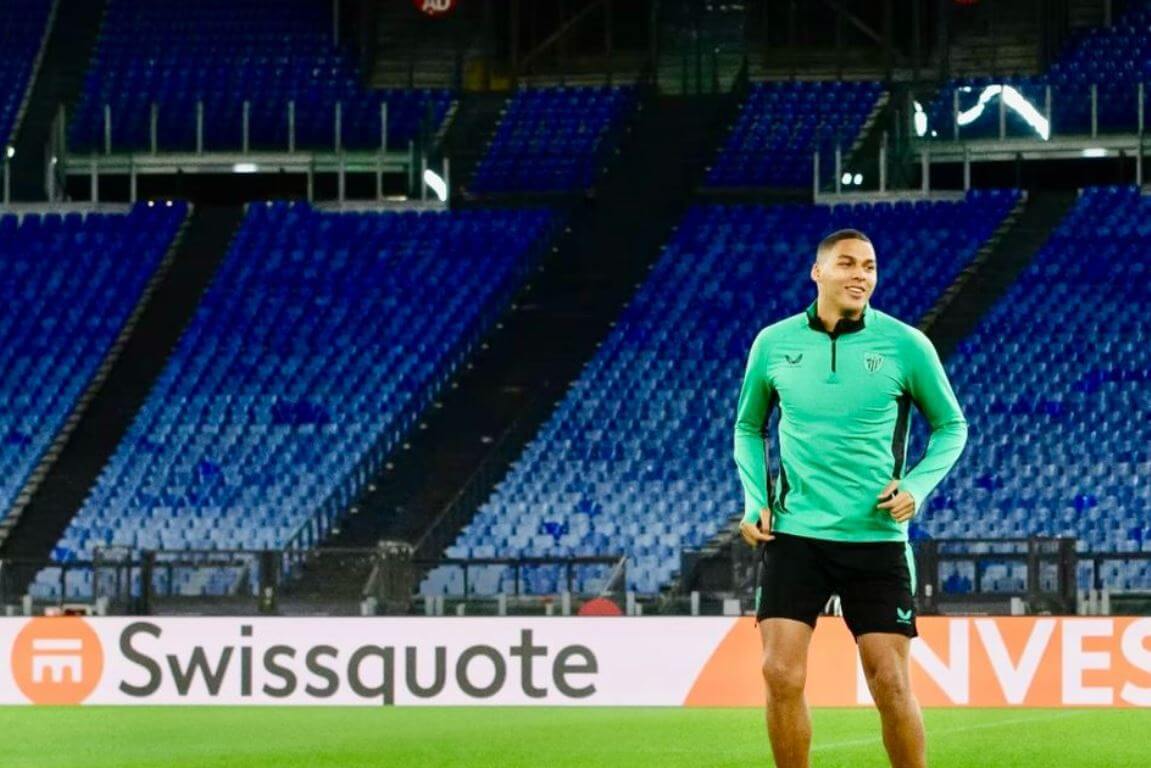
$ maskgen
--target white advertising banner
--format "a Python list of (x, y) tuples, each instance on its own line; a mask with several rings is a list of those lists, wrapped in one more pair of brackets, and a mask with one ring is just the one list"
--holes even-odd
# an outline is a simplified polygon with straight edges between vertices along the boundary
[[(56, 618), (0, 619), (0, 658), (0, 704), (209, 705), (334, 705), (763, 706), (759, 634), (750, 618), (517, 618)], [(929, 617), (918, 620), (921, 635), (912, 645), (912, 683), (925, 706), (1151, 706), (1151, 619), (1022, 617), (1012, 618)], [(870, 704), (853, 641), (840, 619), (821, 619), (812, 644), (806, 692), (814, 706), (853, 706)]]

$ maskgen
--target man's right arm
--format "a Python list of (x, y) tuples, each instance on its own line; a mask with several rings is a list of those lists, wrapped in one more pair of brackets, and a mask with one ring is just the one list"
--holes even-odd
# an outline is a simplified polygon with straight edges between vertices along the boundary
[(734, 456), (744, 493), (744, 511), (743, 522), (754, 524), (759, 521), (761, 510), (768, 506), (770, 492), (768, 476), (766, 449), (766, 429), (774, 392), (766, 376), (766, 352), (765, 333), (761, 332), (756, 338), (752, 345), (739, 398), (734, 431)]

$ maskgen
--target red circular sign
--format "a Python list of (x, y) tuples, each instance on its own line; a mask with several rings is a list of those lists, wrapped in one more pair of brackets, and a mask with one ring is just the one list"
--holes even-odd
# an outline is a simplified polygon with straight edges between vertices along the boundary
[(444, 15), (452, 11), (456, 5), (456, 0), (413, 0), (413, 3), (418, 10), (423, 13), (430, 16), (439, 16)]

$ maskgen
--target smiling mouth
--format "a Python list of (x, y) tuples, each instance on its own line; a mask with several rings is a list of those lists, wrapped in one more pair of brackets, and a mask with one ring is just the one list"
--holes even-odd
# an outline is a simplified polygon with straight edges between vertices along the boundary
[(865, 294), (865, 293), (862, 289), (846, 288), (847, 292), (852, 295), (858, 298), (862, 298)]

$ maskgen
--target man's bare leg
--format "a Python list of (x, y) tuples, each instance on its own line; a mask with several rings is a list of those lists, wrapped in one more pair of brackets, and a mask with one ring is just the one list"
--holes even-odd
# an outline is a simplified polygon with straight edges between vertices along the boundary
[(813, 631), (810, 626), (802, 622), (789, 619), (766, 619), (759, 624), (763, 646), (762, 668), (766, 693), (766, 722), (776, 768), (807, 768), (812, 734), (811, 722), (804, 694), (809, 646)]
[(864, 672), (873, 698), (881, 715), (884, 744), (893, 768), (922, 768), (926, 767), (925, 735), (921, 711), (911, 689), (909, 675), (910, 638), (894, 633), (868, 633), (859, 636), (858, 645)]

